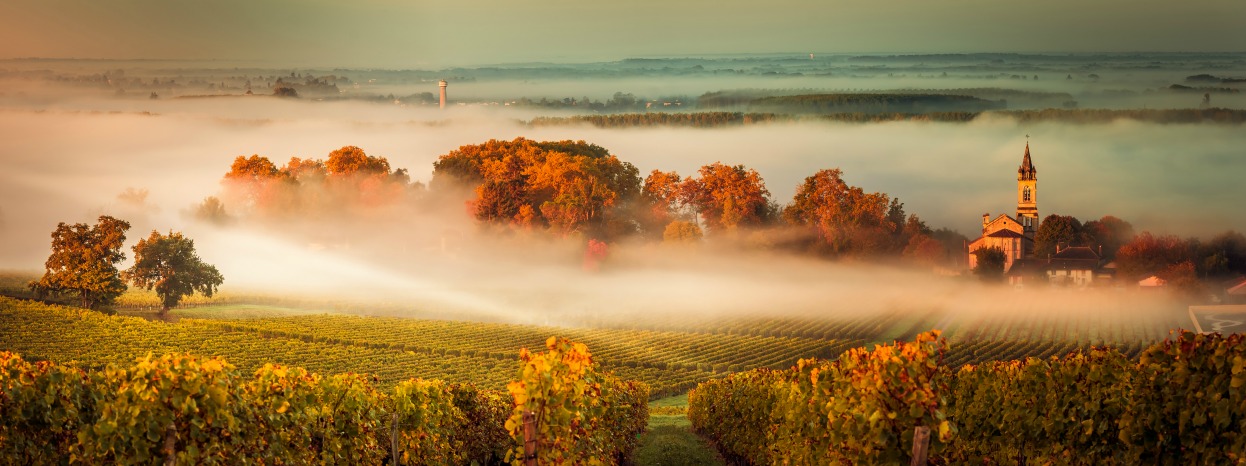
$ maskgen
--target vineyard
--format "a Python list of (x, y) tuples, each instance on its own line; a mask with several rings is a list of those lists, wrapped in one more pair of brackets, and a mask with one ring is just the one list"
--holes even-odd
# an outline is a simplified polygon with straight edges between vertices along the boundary
[(803, 355), (831, 357), (864, 341), (607, 329), (558, 329), (529, 326), (340, 315), (314, 315), (233, 320), (183, 319), (174, 324), (0, 298), (0, 348), (38, 359), (62, 362), (74, 361), (89, 366), (125, 362), (149, 353), (184, 352), (225, 357), (243, 370), (254, 370), (266, 363), (300, 366), (320, 373), (365, 373), (376, 377), (384, 387), (415, 376), (501, 389), (514, 371), (514, 356), (523, 348), (538, 348), (554, 333), (591, 345), (603, 367), (624, 379), (649, 383), (655, 396), (682, 393), (696, 384), (727, 372), (772, 366), (785, 367)]
[[(551, 337), (546, 343), (547, 352), (520, 354), (522, 368), (508, 386), (509, 394), (434, 380), (409, 379), (381, 391), (365, 376), (349, 373), (323, 377), (300, 368), (268, 364), (244, 373), (220, 357), (202, 358), (176, 353), (91, 369), (69, 364), (26, 361), (11, 352), (0, 352), (0, 460), (5, 464), (369, 464), (443, 465), (495, 464), (530, 453), (543, 462), (557, 461), (578, 464), (616, 464), (631, 456), (647, 418), (648, 388), (643, 383), (619, 380), (599, 372), (585, 345)], [(531, 446), (524, 429), (539, 433)], [(533, 415), (536, 421), (514, 421)]]
[[(549, 412), (530, 421), (559, 423), (540, 432), (558, 439), (541, 454), (550, 462), (589, 457), (617, 463), (633, 450), (648, 417), (647, 400), (690, 391), (687, 408), (656, 408), (660, 414), (686, 414), (696, 431), (716, 443), (726, 459), (749, 464), (893, 463), (905, 461), (917, 425), (932, 429), (930, 453), (937, 463), (1134, 463), (1180, 458), (1170, 464), (1244, 462), (1245, 432), (1246, 338), (1167, 333), (1181, 323), (1171, 314), (1124, 305), (1098, 312), (957, 316), (947, 312), (859, 314), (820, 318), (789, 316), (767, 319), (670, 315), (631, 326), (570, 328), (324, 313), (262, 305), (209, 305), (177, 311), (175, 324), (0, 297), (0, 349), (23, 356), (8, 355), (5, 400), (27, 400), (66, 418), (50, 424), (15, 415), (0, 435), (9, 458), (45, 458), (57, 451), (110, 462), (126, 442), (107, 435), (110, 411), (98, 407), (120, 402), (93, 387), (117, 387), (136, 376), (161, 381), (190, 379), (225, 390), (230, 415), (245, 425), (261, 409), (289, 410), (287, 394), (304, 392), (301, 419), (327, 429), (322, 413), (326, 397), (355, 399), (350, 417), (364, 429), (326, 454), (326, 443), (308, 446), (280, 433), (262, 435), (264, 445), (228, 444), (233, 427), (198, 425), (188, 407), (147, 423), (142, 437), (183, 446), (169, 450), (209, 465), (223, 456), (209, 445), (177, 443), (213, 438), (249, 455), (330, 454), (337, 461), (375, 462), (400, 453), (411, 464), (463, 462), (443, 447), (450, 442), (486, 442), (491, 461), (522, 455), (523, 411)], [(114, 446), (110, 454), (75, 443), (80, 438)], [(21, 390), (61, 394), (39, 401)], [(569, 377), (561, 383), (538, 375), (550, 371)], [(948, 334), (916, 332), (934, 326), (947, 327)], [(873, 345), (893, 338), (914, 339), (911, 343)], [(1202, 387), (1193, 401), (1185, 401), (1189, 386)], [(456, 406), (432, 413), (417, 410), (425, 406)], [(324, 434), (308, 433), (317, 443), (330, 441)], [(22, 432), (63, 425), (53, 432)], [(288, 426), (298, 420), (266, 421)], [(465, 429), (467, 424), (497, 429)], [(76, 412), (56, 403), (73, 403)]]
[(912, 342), (849, 351), (835, 361), (808, 359), (785, 371), (761, 369), (703, 383), (689, 394), (688, 415), (695, 430), (716, 442), (725, 457), (747, 464), (908, 464), (919, 426), (930, 429), (929, 459), (940, 464), (1246, 464), (1246, 336), (1180, 334), (1143, 349), (1135, 360), (1116, 350), (1101, 347), (1052, 358), (994, 362), (952, 370), (944, 361), (948, 343), (935, 332), (920, 335)]
[[(681, 315), (677, 312), (628, 325), (576, 328), (336, 314), (266, 305), (216, 304), (176, 310), (177, 323), (159, 322), (0, 298), (0, 349), (51, 361), (74, 361), (89, 366), (126, 362), (149, 353), (183, 352), (224, 357), (243, 370), (254, 370), (266, 363), (300, 366), (319, 373), (364, 373), (375, 377), (385, 387), (414, 376), (501, 389), (511, 374), (514, 356), (523, 348), (539, 348), (551, 334), (589, 344), (603, 368), (625, 379), (647, 382), (655, 397), (682, 394), (699, 383), (731, 373), (761, 368), (785, 369), (801, 358), (833, 359), (849, 348), (909, 338), (926, 328), (947, 328), (951, 344), (945, 359), (951, 368), (988, 361), (1057, 356), (1096, 345), (1110, 344), (1131, 357), (1181, 323), (1138, 311), (1110, 309), (1080, 317), (1032, 314), (1008, 317), (950, 319), (944, 314), (890, 311), (877, 314), (846, 314), (833, 317), (781, 316), (773, 318)], [(129, 297), (139, 303), (144, 297)]]

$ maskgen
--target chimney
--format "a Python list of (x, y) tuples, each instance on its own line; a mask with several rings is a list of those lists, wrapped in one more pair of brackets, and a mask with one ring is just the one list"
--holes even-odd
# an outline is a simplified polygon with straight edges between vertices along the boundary
[(985, 233), (985, 231), (990, 221), (989, 217), (989, 213), (984, 213), (982, 219), (982, 226)]

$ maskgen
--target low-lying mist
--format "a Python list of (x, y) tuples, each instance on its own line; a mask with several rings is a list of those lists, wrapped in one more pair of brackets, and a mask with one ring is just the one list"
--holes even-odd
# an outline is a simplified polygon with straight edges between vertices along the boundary
[(1205, 236), (1229, 229), (1246, 230), (1246, 219), (1240, 215), (1246, 159), (1240, 155), (1246, 136), (1240, 127), (1214, 124), (1159, 125), (1130, 122), (1081, 126), (1046, 123), (1022, 126), (1009, 119), (982, 119), (966, 124), (909, 122), (874, 124), (809, 123), (761, 125), (732, 129), (604, 129), (574, 126), (529, 128), (515, 122), (516, 113), (478, 107), (437, 110), (355, 102), (314, 102), (243, 98), (129, 101), (120, 109), (108, 100), (64, 100), (45, 109), (0, 103), (0, 233), (0, 269), (38, 270), (49, 253), (51, 232), (58, 222), (92, 222), (103, 213), (131, 221), (128, 247), (152, 229), (183, 231), (194, 240), (201, 256), (225, 275), (224, 290), (410, 305), (482, 318), (540, 324), (606, 323), (672, 315), (820, 315), (909, 309), (955, 312), (1069, 313), (1137, 305), (1115, 292), (1017, 292), (864, 262), (833, 262), (734, 248), (714, 240), (692, 250), (642, 243), (614, 243), (599, 272), (584, 271), (582, 238), (550, 240), (541, 235), (499, 234), (480, 228), (460, 200), (429, 211), (400, 213), (376, 222), (349, 225), (331, 218), (301, 229), (331, 231), (330, 239), (287, 234), (278, 226), (240, 222), (223, 228), (196, 222), (188, 212), (206, 197), (220, 194), (222, 178), (236, 156), (260, 154), (280, 164), (291, 157), (320, 158), (343, 146), (354, 144), (427, 184), (435, 159), (457, 147), (493, 139), (584, 140), (599, 145), (646, 174), (655, 168), (689, 175), (708, 163), (743, 164), (760, 172), (776, 202), (789, 202), (799, 181), (822, 168), (841, 167), (847, 183), (898, 198), (932, 227), (948, 227), (975, 238), (982, 213), (1012, 213), (1015, 208), (1015, 172), (1028, 139), (1039, 175), (1039, 214), (1070, 214), (1086, 221), (1110, 214), (1129, 221), (1139, 230)]

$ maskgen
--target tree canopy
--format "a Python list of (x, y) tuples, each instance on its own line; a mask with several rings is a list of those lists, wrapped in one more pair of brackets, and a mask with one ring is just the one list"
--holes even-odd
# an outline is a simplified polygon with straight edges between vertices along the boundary
[(972, 272), (981, 280), (985, 282), (998, 282), (1003, 280), (1003, 275), (1007, 257), (1005, 253), (1002, 249), (995, 247), (988, 247), (975, 250), (973, 254), (977, 257), (977, 265)]
[(729, 166), (717, 162), (699, 168), (699, 177), (685, 180), (683, 187), (690, 204), (694, 206), (711, 232), (733, 231), (740, 227), (753, 227), (766, 225), (774, 215), (774, 210), (770, 200), (770, 195), (761, 176), (755, 170), (746, 168), (742, 165)]
[(490, 223), (525, 228), (541, 228), (563, 235), (582, 231), (591, 235), (618, 236), (634, 232), (637, 228), (629, 212), (640, 195), (641, 183), (638, 170), (629, 163), (623, 162), (600, 147), (580, 141), (538, 142), (522, 138), (509, 141), (491, 140), (483, 144), (464, 146), (441, 157), (434, 163), (433, 184), (436, 189), (454, 189), (459, 186), (470, 188), (475, 196), (468, 205), (476, 218)]
[(223, 281), (223, 277), (214, 266), (204, 263), (195, 252), (193, 240), (185, 237), (180, 233), (172, 232), (165, 236), (154, 230), (148, 238), (140, 240), (133, 248), (135, 259), (134, 265), (122, 273), (122, 277), (139, 287), (155, 291), (162, 303), (162, 315), (180, 302), (182, 298), (198, 292), (208, 297), (212, 296)]
[(223, 197), (205, 209), (224, 211), (227, 205), (234, 214), (258, 216), (264, 218), (286, 218), (294, 216), (332, 218), (370, 213), (380, 208), (401, 205), (410, 198), (409, 194), (422, 190), (422, 185), (412, 183), (405, 169), (392, 170), (387, 158), (370, 156), (357, 146), (346, 146), (330, 153), (328, 160), (292, 158), (283, 166), (279, 167), (266, 157), (255, 155), (249, 157), (237, 156), (223, 179), (224, 190)]
[(1035, 233), (1034, 242), (1035, 242), (1034, 255), (1039, 258), (1046, 258), (1056, 253), (1059, 245), (1072, 246), (1082, 246), (1085, 242), (1083, 227), (1079, 220), (1074, 217), (1053, 214), (1044, 218)]
[(126, 259), (125, 253), (121, 250), (126, 239), (125, 232), (131, 227), (128, 222), (108, 216), (100, 216), (94, 227), (81, 223), (70, 225), (60, 222), (52, 235), (52, 252), (45, 264), (46, 272), (39, 280), (29, 285), (39, 295), (46, 293), (67, 293), (76, 295), (79, 307), (91, 309), (111, 304), (127, 289), (115, 265)]
[(1133, 240), (1121, 247), (1117, 254), (1118, 271), (1121, 276), (1128, 279), (1135, 280), (1163, 272), (1171, 267), (1190, 260), (1190, 250), (1187, 243), (1172, 235), (1156, 236), (1145, 230)]

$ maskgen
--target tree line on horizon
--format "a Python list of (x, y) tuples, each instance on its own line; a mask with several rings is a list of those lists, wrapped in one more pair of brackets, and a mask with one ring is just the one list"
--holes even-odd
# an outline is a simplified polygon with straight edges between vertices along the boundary
[(898, 198), (847, 184), (840, 169), (824, 169), (806, 178), (788, 204), (776, 202), (759, 173), (745, 166), (713, 162), (688, 175), (657, 169), (643, 177), (633, 164), (620, 160), (603, 147), (582, 141), (537, 141), (521, 138), (461, 146), (437, 159), (429, 186), (411, 182), (404, 169), (392, 170), (386, 158), (368, 155), (353, 145), (332, 152), (327, 160), (293, 158), (282, 167), (259, 155), (237, 157), (223, 178), (221, 195), (208, 198), (194, 210), (197, 218), (223, 224), (240, 220), (282, 220), (305, 216), (344, 216), (359, 220), (383, 220), (396, 209), (417, 209), (461, 203), (479, 224), (499, 232), (544, 232), (551, 236), (603, 242), (636, 241), (687, 243), (706, 239), (831, 258), (891, 258), (947, 267), (964, 261), (960, 253), (967, 238), (951, 230), (930, 228), (918, 216), (907, 214)]

